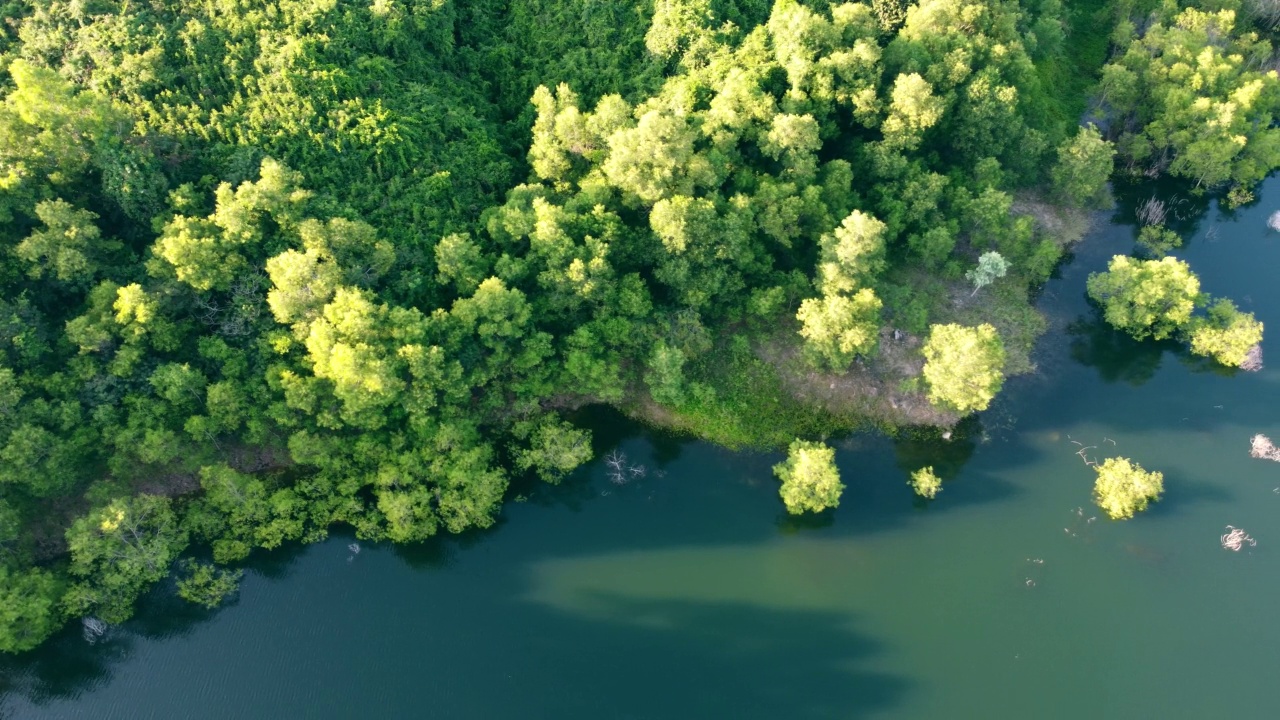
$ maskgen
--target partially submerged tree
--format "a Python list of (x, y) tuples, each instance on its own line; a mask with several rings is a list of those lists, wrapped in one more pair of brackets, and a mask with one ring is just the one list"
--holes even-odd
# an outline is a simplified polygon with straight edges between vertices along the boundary
[(187, 533), (179, 527), (170, 499), (151, 495), (140, 495), (130, 498), (119, 498), (76, 521), (66, 534), (71, 556), (71, 572), (78, 580), (68, 592), (64, 601), (68, 611), (74, 615), (95, 615), (110, 623), (121, 623), (132, 615), (134, 602), (151, 584), (168, 575), (170, 564), (187, 545)]
[(1097, 476), (1094, 489), (1094, 502), (1113, 519), (1130, 519), (1138, 512), (1145, 510), (1151, 501), (1158, 501), (1163, 491), (1163, 474), (1156, 471), (1146, 471), (1139, 465), (1125, 458), (1110, 458), (1099, 465), (1094, 465)]
[(797, 439), (789, 446), (787, 460), (774, 466), (774, 473), (782, 482), (780, 493), (789, 513), (818, 512), (838, 506), (843, 487), (834, 459), (834, 450), (823, 443), (806, 441)]
[(935, 473), (933, 467), (929, 466), (917, 470), (912, 473), (908, 482), (918, 496), (928, 499), (933, 499), (942, 489), (942, 481)]
[(1229, 299), (1218, 299), (1208, 307), (1208, 318), (1197, 317), (1190, 322), (1187, 332), (1192, 352), (1212, 358), (1222, 364), (1231, 367), (1241, 367), (1245, 364), (1251, 349), (1262, 341), (1264, 325), (1250, 313), (1240, 312)]
[(193, 559), (187, 559), (181, 563), (181, 574), (177, 582), (178, 595), (188, 601), (210, 609), (216, 608), (229, 596), (235, 593), (244, 570), (230, 570), (207, 563), (199, 562)]
[(1170, 337), (1187, 325), (1196, 306), (1203, 301), (1198, 278), (1185, 262), (1171, 257), (1145, 261), (1117, 255), (1112, 259), (1107, 272), (1090, 274), (1087, 283), (1089, 297), (1102, 305), (1107, 323), (1139, 339), (1152, 338), (1159, 340)]
[(1182, 239), (1177, 233), (1159, 224), (1154, 225), (1146, 225), (1140, 229), (1137, 243), (1154, 258), (1159, 259), (1164, 257), (1172, 251), (1182, 245)]
[(1233, 201), (1250, 198), (1249, 189), (1280, 164), (1280, 130), (1275, 123), (1280, 77), (1266, 65), (1272, 49), (1267, 41), (1237, 25), (1234, 9), (1204, 10), (1172, 3), (1160, 7), (1139, 36), (1132, 22), (1121, 23), (1123, 53), (1103, 69), (1100, 85), (1101, 98), (1124, 119), (1117, 147), (1131, 165), (1157, 172), (1165, 170), (1193, 181), (1199, 189), (1233, 184), (1242, 191), (1232, 194)]
[(929, 399), (933, 404), (965, 414), (986, 409), (1001, 387), (1004, 377), (1005, 352), (1002, 341), (994, 327), (987, 323), (973, 328), (955, 324), (933, 325), (922, 351), (926, 360), (923, 371)]

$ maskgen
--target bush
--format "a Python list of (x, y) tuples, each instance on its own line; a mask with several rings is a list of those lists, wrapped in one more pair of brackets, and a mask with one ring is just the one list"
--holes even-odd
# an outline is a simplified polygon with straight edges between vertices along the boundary
[(935, 474), (932, 466), (918, 469), (912, 473), (908, 484), (911, 485), (916, 494), (927, 499), (933, 499), (942, 489), (942, 480)]
[(238, 584), (243, 575), (243, 570), (228, 570), (219, 568), (211, 564), (199, 562), (193, 559), (186, 559), (181, 565), (181, 571), (184, 577), (177, 582), (179, 596), (190, 602), (212, 609), (221, 604), (226, 597), (234, 593), (238, 588)]

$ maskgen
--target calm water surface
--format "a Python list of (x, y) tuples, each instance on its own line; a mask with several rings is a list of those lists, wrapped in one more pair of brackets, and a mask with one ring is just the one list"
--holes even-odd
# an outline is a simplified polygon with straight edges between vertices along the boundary
[[(649, 472), (624, 486), (613, 485), (600, 462), (504, 511), (497, 529), (411, 548), (366, 545), (353, 554), (348, 536), (261, 557), (245, 578), (238, 602), (209, 614), (157, 592), (136, 619), (92, 646), (72, 627), (45, 650), (0, 666), (0, 717), (25, 718), (506, 718), (1280, 718), (1280, 612), (1280, 465), (1248, 458), (1248, 439), (1258, 431), (1280, 438), (1280, 370), (1235, 374), (1213, 369), (1172, 345), (1136, 344), (1104, 328), (1083, 299), (1085, 276), (1132, 247), (1131, 228), (1108, 225), (1090, 236), (1043, 297), (1054, 328), (1041, 343), (1039, 376), (1013, 381), (997, 405), (952, 442), (856, 437), (839, 442), (838, 462), (848, 487), (838, 512), (801, 523), (784, 516), (770, 469), (780, 455), (732, 453), (700, 443), (647, 436), (610, 421), (597, 434), (619, 433), (619, 448)], [(1265, 231), (1266, 214), (1280, 207), (1280, 183), (1272, 182), (1259, 205), (1229, 217), (1211, 211), (1193, 228), (1184, 252), (1209, 293), (1231, 296), (1280, 334), (1280, 235)], [(1122, 454), (1166, 474), (1166, 498), (1132, 522), (1106, 522), (1089, 503), (1093, 476), (1072, 440), (1087, 445), (1090, 459)], [(925, 506), (906, 487), (906, 472), (932, 463), (947, 481), (938, 500)], [(1245, 528), (1259, 543), (1236, 554), (1218, 545), (1227, 524)]]

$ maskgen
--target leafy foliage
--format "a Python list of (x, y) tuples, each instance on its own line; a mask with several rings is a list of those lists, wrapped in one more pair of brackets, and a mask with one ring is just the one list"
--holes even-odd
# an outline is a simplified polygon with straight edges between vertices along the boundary
[(986, 409), (1003, 384), (1005, 357), (1003, 344), (995, 328), (986, 324), (975, 327), (968, 327), (955, 324), (933, 325), (922, 351), (926, 361), (923, 372), (930, 402), (965, 414)]
[(1132, 165), (1147, 166), (1193, 180), (1197, 187), (1214, 188), (1228, 183), (1250, 188), (1280, 163), (1280, 130), (1273, 126), (1280, 84), (1276, 71), (1262, 69), (1272, 50), (1269, 42), (1237, 26), (1236, 10), (1211, 4), (1204, 9), (1166, 4), (1140, 35), (1133, 23), (1124, 23), (1118, 32), (1124, 52), (1103, 69), (1100, 91), (1103, 98), (1126, 122), (1117, 142), (1120, 153)]
[(933, 466), (918, 469), (911, 473), (909, 484), (918, 496), (928, 499), (934, 499), (942, 489), (942, 480), (934, 473)]
[[(1048, 276), (1062, 248), (1014, 204), (1023, 192), (1053, 192), (1061, 203), (1093, 205), (1103, 201), (1113, 146), (1061, 108), (1084, 102), (1043, 81), (1068, 52), (1060, 3), (1001, 0), (841, 3), (812, 0), (503, 0), (104, 2), (37, 0), (9, 19), (0, 38), (0, 243), (0, 420), (0, 587), (9, 613), (0, 618), (0, 650), (30, 648), (69, 617), (92, 613), (114, 623), (129, 616), (135, 598), (169, 572), (190, 540), (212, 550), (214, 565), (185, 565), (184, 593), (207, 605), (233, 587), (236, 573), (218, 568), (288, 542), (320, 540), (338, 522), (363, 539), (407, 542), (494, 524), (512, 471), (555, 482), (591, 457), (590, 433), (563, 420), (558, 409), (607, 402), (729, 445), (778, 445), (867, 421), (829, 411), (796, 389), (795, 376), (873, 368), (887, 324), (917, 332), (955, 317), (948, 300), (976, 259), (985, 277), (1008, 274), (962, 321), (999, 324), (1019, 359), (1041, 326), (1027, 289)], [(1118, 69), (1102, 85), (1123, 120), (1105, 126), (1132, 164), (1169, 158), (1171, 171), (1245, 185), (1272, 168), (1272, 75), (1257, 68), (1266, 44), (1236, 29), (1218, 10), (1156, 22), (1115, 64), (1146, 84), (1126, 85)], [(924, 381), (933, 401), (964, 411), (987, 406), (1003, 378), (1000, 338), (979, 329), (935, 332)], [(1252, 325), (1214, 308), (1206, 320), (1179, 322), (1195, 346), (1229, 360)], [(834, 505), (840, 482), (814, 458), (786, 488), (798, 508)], [(66, 558), (32, 540), (51, 531), (66, 531)], [(1201, 42), (1215, 65), (1191, 67)]]
[(1250, 349), (1262, 341), (1264, 325), (1250, 313), (1241, 313), (1230, 300), (1220, 299), (1209, 305), (1206, 318), (1197, 317), (1191, 321), (1187, 330), (1192, 352), (1209, 357), (1228, 367), (1239, 367), (1245, 364)]
[(834, 450), (822, 443), (805, 441), (797, 439), (789, 446), (787, 460), (774, 466), (774, 473), (782, 482), (780, 494), (789, 513), (820, 512), (829, 508), (837, 507), (844, 486), (840, 481), (839, 474), (834, 461)]
[(1113, 519), (1128, 519), (1147, 508), (1150, 502), (1158, 500), (1163, 492), (1163, 476), (1160, 472), (1144, 470), (1141, 466), (1125, 458), (1109, 458), (1095, 468), (1097, 475), (1094, 490), (1094, 502)]
[(1010, 266), (1003, 256), (994, 251), (990, 251), (980, 256), (976, 267), (966, 273), (966, 277), (974, 286), (973, 295), (996, 280), (1006, 275)]
[(208, 609), (212, 609), (222, 604), (225, 599), (237, 590), (239, 581), (243, 575), (243, 570), (226, 570), (207, 563), (201, 563), (192, 559), (186, 559), (181, 565), (181, 576), (177, 583), (178, 595), (188, 601), (202, 606)]
[(1088, 296), (1101, 305), (1107, 322), (1139, 339), (1150, 337), (1158, 340), (1170, 337), (1187, 325), (1196, 306), (1203, 302), (1198, 278), (1183, 261), (1168, 256), (1160, 260), (1136, 260), (1123, 256), (1114, 256), (1106, 272), (1091, 274), (1087, 282)]

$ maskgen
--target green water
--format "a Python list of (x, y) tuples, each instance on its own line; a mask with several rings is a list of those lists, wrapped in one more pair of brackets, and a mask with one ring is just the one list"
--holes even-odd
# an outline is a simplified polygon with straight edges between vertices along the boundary
[[(1274, 680), (1280, 643), (1280, 464), (1248, 458), (1249, 438), (1259, 431), (1280, 439), (1279, 370), (1224, 374), (1171, 346), (1131, 343), (1100, 326), (1083, 298), (1085, 276), (1132, 247), (1132, 230), (1115, 224), (1092, 233), (1042, 297), (1054, 327), (1040, 345), (1038, 376), (1016, 380), (962, 440), (925, 442), (859, 436), (836, 442), (846, 491), (837, 513), (799, 524), (783, 514), (770, 469), (778, 455), (731, 453), (704, 444), (642, 434), (615, 419), (597, 419), (598, 435), (647, 468), (647, 475), (617, 487), (599, 463), (506, 509), (494, 530), (407, 549), (366, 545), (353, 554), (349, 536), (258, 558), (235, 604), (206, 614), (157, 591), (135, 620), (91, 645), (72, 627), (46, 648), (0, 666), (0, 718), (131, 718), (428, 717), (453, 718), (1268, 718), (1280, 716), (1280, 694)], [(1280, 183), (1271, 182), (1260, 204), (1231, 217), (1206, 214), (1184, 252), (1209, 293), (1228, 295), (1280, 333), (1280, 234), (1265, 231), (1266, 215), (1280, 206)], [(1088, 497), (1093, 477), (1071, 440), (1088, 445), (1091, 459), (1119, 453), (1166, 474), (1166, 498), (1132, 522), (1098, 520)], [(944, 493), (926, 507), (906, 487), (906, 471), (927, 461), (947, 477)], [(1236, 554), (1218, 544), (1226, 524), (1245, 528), (1259, 543)]]

